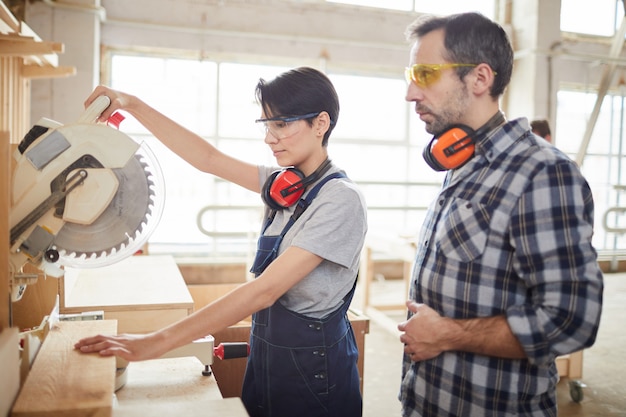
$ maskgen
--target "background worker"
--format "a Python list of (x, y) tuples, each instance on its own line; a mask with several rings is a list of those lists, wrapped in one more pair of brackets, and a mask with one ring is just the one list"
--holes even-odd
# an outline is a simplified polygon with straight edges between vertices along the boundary
[(534, 119), (530, 124), (532, 132), (537, 135), (541, 137), (547, 141), (551, 143), (552, 139), (550, 126), (548, 120), (544, 119)]

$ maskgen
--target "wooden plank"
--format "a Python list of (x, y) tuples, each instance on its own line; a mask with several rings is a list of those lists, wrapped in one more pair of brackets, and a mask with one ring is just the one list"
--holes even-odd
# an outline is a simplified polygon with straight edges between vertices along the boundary
[(82, 354), (74, 349), (73, 344), (81, 338), (99, 333), (114, 335), (117, 331), (117, 322), (112, 320), (98, 320), (94, 321), (80, 321), (58, 322), (49, 332), (43, 343), (13, 408), (11, 417), (54, 416), (62, 415), (71, 417), (86, 416), (99, 417), (112, 415), (115, 372), (115, 357), (102, 357), (96, 354)]
[(556, 358), (556, 365), (559, 376), (572, 379), (577, 379), (582, 377), (583, 355), (583, 351), (581, 350), (567, 355), (563, 355)]
[(20, 24), (17, 18), (15, 18), (10, 10), (4, 3), (5, 2), (0, 2), (0, 20), (5, 23), (7, 27), (16, 32), (20, 31)]
[(32, 41), (27, 41), (23, 39), (15, 40), (9, 40), (5, 38), (0, 39), (0, 56), (21, 57), (32, 55), (45, 55), (59, 53), (64, 53), (64, 46), (62, 43), (45, 41), (40, 42)]
[(118, 333), (146, 333), (158, 330), (170, 324), (178, 321), (186, 317), (193, 312), (191, 308), (165, 308), (150, 310), (139, 310), (116, 311), (104, 310), (104, 318), (109, 319), (118, 320)]
[(582, 378), (583, 353), (582, 349), (581, 351), (574, 352), (569, 355), (569, 378), (574, 379)]
[(40, 271), (31, 264), (26, 264), (23, 268), (25, 273), (38, 273), (39, 277), (35, 284), (28, 285), (21, 299), (12, 303), (12, 325), (16, 326), (22, 330), (29, 328), (34, 328), (40, 325), (44, 317), (49, 314), (54, 309), (58, 292), (59, 282), (58, 278), (47, 277)]
[(2, 365), (2, 372), (3, 376), (0, 380), (0, 416), (7, 416), (10, 408), (14, 401), (19, 389), (20, 374), (19, 369), (19, 345), (18, 328), (5, 328), (0, 334), (0, 362)]
[(36, 40), (35, 36), (24, 36), (19, 34), (19, 33), (10, 32), (8, 33), (0, 33), (0, 41), (6, 40), (7, 41), (22, 41), (27, 42), (27, 41), (31, 42), (36, 41)]
[[(9, 271), (9, 214), (10, 188), (9, 184), (10, 172), (10, 156), (9, 133), (5, 131), (0, 131), (0, 200), (2, 203), (0, 205), (0, 266), (3, 272), (0, 276), (0, 288), (4, 290), (9, 288), (8, 274), (4, 271)], [(0, 330), (4, 329), (9, 327), (9, 306), (8, 297), (4, 298), (8, 301), (0, 303)], [(0, 120), (4, 115), (0, 113)]]
[(352, 325), (359, 353), (358, 362), (358, 366), (360, 378), (360, 385), (361, 391), (363, 394), (364, 380), (364, 370), (365, 348), (365, 335), (369, 333), (369, 318), (352, 310), (348, 310), (348, 317)]
[(29, 65), (24, 65), (22, 68), (22, 76), (29, 79), (48, 78), (55, 78), (66, 77), (76, 75), (76, 68), (71, 66), (67, 66), (53, 67), (49, 66)]
[(84, 269), (66, 268), (65, 276), (61, 278), (60, 301), (60, 313), (65, 314), (79, 313), (87, 311), (104, 311), (104, 318), (117, 320), (119, 333), (144, 333), (154, 331), (181, 319), (193, 312), (193, 300), (173, 257), (169, 256), (132, 256), (114, 264), (94, 269)]

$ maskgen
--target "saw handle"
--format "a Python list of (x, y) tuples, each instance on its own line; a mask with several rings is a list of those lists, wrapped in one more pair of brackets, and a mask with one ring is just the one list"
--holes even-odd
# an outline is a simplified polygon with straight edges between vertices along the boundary
[(227, 359), (240, 358), (247, 357), (250, 351), (250, 347), (248, 343), (244, 342), (222, 342), (216, 347), (214, 347), (214, 356), (215, 356), (222, 360)]
[(118, 129), (120, 124), (125, 118), (122, 114), (116, 111), (107, 119), (107, 125), (112, 126)]
[(102, 113), (110, 105), (111, 101), (107, 95), (103, 95), (98, 97), (92, 102), (81, 116), (77, 121), (77, 123), (91, 123), (95, 122)]

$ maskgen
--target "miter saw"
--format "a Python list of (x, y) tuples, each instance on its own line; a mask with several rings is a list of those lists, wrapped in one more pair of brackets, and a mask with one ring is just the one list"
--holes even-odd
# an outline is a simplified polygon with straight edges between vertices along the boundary
[(9, 273), (12, 301), (20, 299), (27, 285), (35, 282), (38, 274), (23, 273), (24, 264), (31, 263), (47, 275), (58, 277), (63, 276), (63, 266), (82, 268), (100, 267), (117, 262), (135, 253), (146, 241), (160, 219), (164, 200), (163, 180), (157, 161), (146, 144), (137, 142), (111, 125), (119, 124), (119, 113), (114, 113), (107, 123), (97, 123), (98, 116), (111, 104), (107, 96), (101, 96), (90, 105), (76, 123), (66, 125), (47, 119), (41, 119), (29, 132), (15, 150), (10, 209), (10, 250)]

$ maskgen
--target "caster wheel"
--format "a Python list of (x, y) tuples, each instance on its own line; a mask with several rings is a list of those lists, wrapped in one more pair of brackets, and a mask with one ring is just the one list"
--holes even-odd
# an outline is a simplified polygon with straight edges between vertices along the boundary
[(585, 385), (579, 381), (570, 381), (569, 384), (569, 389), (570, 395), (573, 401), (577, 403), (579, 403), (583, 400), (584, 396), (583, 389)]

